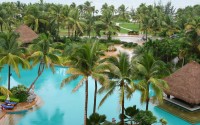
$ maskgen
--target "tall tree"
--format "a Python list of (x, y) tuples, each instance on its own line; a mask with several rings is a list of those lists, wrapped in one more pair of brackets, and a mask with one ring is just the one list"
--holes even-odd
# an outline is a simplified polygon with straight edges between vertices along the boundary
[(66, 72), (72, 75), (65, 79), (64, 79), (61, 85), (62, 88), (65, 84), (71, 83), (69, 82), (76, 79), (77, 79), (81, 77), (81, 79), (77, 85), (73, 90), (74, 93), (77, 90), (85, 83), (85, 100), (84, 119), (84, 125), (87, 125), (87, 118), (88, 100), (88, 80), (89, 76), (98, 81), (99, 83), (104, 84), (108, 83), (108, 80), (107, 76), (103, 75), (102, 73), (104, 70), (105, 69), (105, 65), (103, 64), (97, 64), (97, 61), (99, 58), (98, 52), (99, 53), (98, 47), (96, 42), (92, 43), (88, 43), (84, 44), (81, 46), (79, 46), (71, 52), (70, 60), (67, 64), (71, 67)]
[(121, 106), (121, 114), (122, 112), (121, 119), (121, 125), (124, 125), (124, 112), (125, 108), (124, 107), (125, 99), (125, 95), (126, 93), (128, 98), (129, 96), (130, 98), (131, 92), (132, 94), (135, 89), (131, 78), (131, 67), (128, 54), (124, 53), (120, 53), (119, 56), (120, 57), (111, 57), (107, 59), (106, 60), (113, 65), (113, 70), (112, 68), (109, 74), (109, 77), (112, 78), (111, 82), (108, 87), (102, 86), (99, 91), (101, 94), (102, 92), (107, 91), (106, 95), (104, 96), (99, 105), (100, 107), (108, 97), (113, 93), (115, 89), (118, 89), (119, 91), (119, 95), (120, 99), (119, 102)]
[(60, 58), (55, 52), (53, 48), (51, 47), (52, 39), (50, 35), (42, 34), (30, 47), (30, 56), (27, 58), (32, 61), (32, 66), (34, 66), (38, 64), (39, 62), (38, 73), (36, 79), (33, 81), (28, 90), (29, 91), (43, 72), (45, 68), (50, 68), (54, 73), (54, 65), (57, 64), (61, 64)]
[(136, 78), (141, 81), (137, 84), (145, 88), (145, 92), (144, 90), (142, 90), (141, 99), (141, 103), (146, 102), (146, 110), (148, 110), (150, 97), (149, 91), (150, 93), (150, 89), (152, 89), (154, 93), (153, 100), (153, 101), (157, 100), (160, 102), (162, 102), (163, 96), (163, 91), (169, 88), (168, 87), (167, 82), (161, 79), (165, 74), (166, 73), (168, 73), (166, 68), (164, 62), (157, 60), (155, 60), (153, 56), (149, 53), (146, 53), (141, 56), (134, 59), (132, 61), (135, 77)]
[(24, 59), (25, 55), (22, 53), (25, 52), (25, 48), (20, 47), (19, 41), (18, 43), (17, 41), (18, 35), (16, 33), (12, 32), (8, 33), (0, 33), (0, 62), (0, 66), (8, 65), (8, 90), (10, 90), (10, 85), (11, 69), (11, 67), (20, 78), (20, 74), (19, 65), (23, 66), (21, 67), (23, 68), (30, 68), (30, 66), (28, 62)]

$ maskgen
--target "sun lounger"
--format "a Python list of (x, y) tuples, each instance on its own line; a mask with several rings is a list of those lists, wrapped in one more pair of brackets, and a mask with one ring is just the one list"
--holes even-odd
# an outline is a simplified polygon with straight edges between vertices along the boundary
[(11, 105), (2, 104), (1, 107), (2, 105), (2, 109), (13, 109), (15, 107)]
[(14, 102), (10, 102), (9, 100), (6, 100), (5, 103), (7, 104), (16, 105), (18, 103)]

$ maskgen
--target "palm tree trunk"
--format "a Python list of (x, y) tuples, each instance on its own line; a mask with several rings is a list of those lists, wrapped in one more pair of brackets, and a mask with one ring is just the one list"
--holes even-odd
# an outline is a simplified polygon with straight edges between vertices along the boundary
[(147, 93), (146, 106), (146, 111), (148, 111), (149, 103), (149, 89), (150, 83), (148, 83), (147, 88)]
[(70, 37), (70, 27), (68, 25), (68, 37)]
[(84, 125), (87, 125), (87, 115), (88, 101), (88, 77), (86, 80), (85, 93), (85, 105), (84, 118)]
[(1, 32), (3, 32), (3, 25), (1, 23)]
[(77, 33), (75, 29), (75, 40), (77, 37)]
[(44, 65), (41, 61), (38, 69), (38, 74), (34, 81), (32, 83), (27, 91), (28, 93), (30, 90), (38, 79), (40, 77), (44, 70)]
[(121, 125), (124, 125), (124, 81), (122, 81), (122, 92), (123, 90), (122, 97), (122, 108), (121, 106), (122, 110), (121, 108), (122, 112), (121, 121)]
[(147, 34), (148, 36), (147, 32), (147, 28), (146, 31), (146, 42), (147, 40)]
[(11, 70), (11, 68), (9, 64), (8, 67), (8, 90), (10, 90), (10, 80), (11, 72), (10, 74)]
[(95, 79), (95, 85), (94, 98), (94, 102), (93, 111), (93, 115), (96, 111), (96, 102), (97, 90), (97, 81)]
[(185, 58), (183, 56), (182, 67), (184, 66)]

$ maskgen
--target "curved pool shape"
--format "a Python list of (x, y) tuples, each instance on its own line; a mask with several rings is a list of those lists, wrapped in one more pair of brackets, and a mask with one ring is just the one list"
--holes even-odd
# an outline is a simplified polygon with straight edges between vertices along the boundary
[[(39, 109), (33, 109), (29, 111), (24, 113), (16, 114), (15, 115), (18, 119), (16, 121), (12, 116), (12, 123), (19, 125), (83, 125), (84, 107), (84, 85), (76, 92), (72, 94), (72, 90), (76, 85), (78, 81), (74, 81), (64, 87), (60, 90), (60, 82), (69, 75), (65, 75), (67, 68), (60, 67), (56, 67), (55, 70), (56, 72), (53, 74), (50, 69), (46, 69), (42, 75), (38, 80), (35, 85), (35, 93), (40, 96), (44, 103)], [(119, 122), (118, 116), (120, 112), (120, 107), (118, 101), (119, 98), (117, 91), (111, 96), (105, 102), (97, 111), (98, 113), (107, 115), (107, 120), (111, 121), (112, 118), (116, 118)], [(20, 69), (21, 78), (18, 78), (16, 74), (12, 70), (11, 87), (20, 84), (22, 84), (28, 87), (36, 76), (37, 72), (37, 67), (35, 67), (31, 70), (24, 70)], [(168, 121), (168, 125), (191, 125), (187, 122), (158, 108), (150, 104), (149, 109), (153, 112), (157, 119), (164, 118)], [(145, 105), (140, 104), (140, 92), (136, 92), (131, 100), (125, 100), (125, 107), (131, 106), (133, 105), (137, 105), (137, 108), (145, 109)], [(88, 117), (92, 113), (93, 105), (94, 81), (89, 77), (89, 94), (88, 113)], [(1, 72), (1, 77), (2, 79), (0, 85), (7, 86), (7, 73), (8, 69), (4, 68)], [(102, 99), (103, 95), (98, 95), (97, 100), (97, 105), (100, 101)], [(156, 124), (159, 125), (159, 123)], [(8, 124), (11, 125), (13, 124)]]

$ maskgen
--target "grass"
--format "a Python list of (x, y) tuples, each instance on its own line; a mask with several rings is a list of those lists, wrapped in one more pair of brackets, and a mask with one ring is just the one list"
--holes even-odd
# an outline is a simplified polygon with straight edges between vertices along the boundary
[(200, 112), (199, 110), (195, 111), (192, 112), (182, 108), (171, 103), (166, 101), (164, 101), (163, 104), (159, 105), (158, 107), (170, 113), (183, 119), (193, 124), (199, 123), (200, 121)]
[[(11, 97), (10, 96), (10, 101), (15, 102), (19, 102), (19, 99), (18, 99)], [(7, 97), (5, 96), (0, 96), (0, 101), (3, 102), (5, 101)]]
[[(132, 30), (139, 31), (139, 24), (131, 23), (120, 23), (119, 26), (125, 28)], [(126, 35), (129, 31), (130, 30), (122, 29), (121, 27), (120, 33), (125, 33)]]

